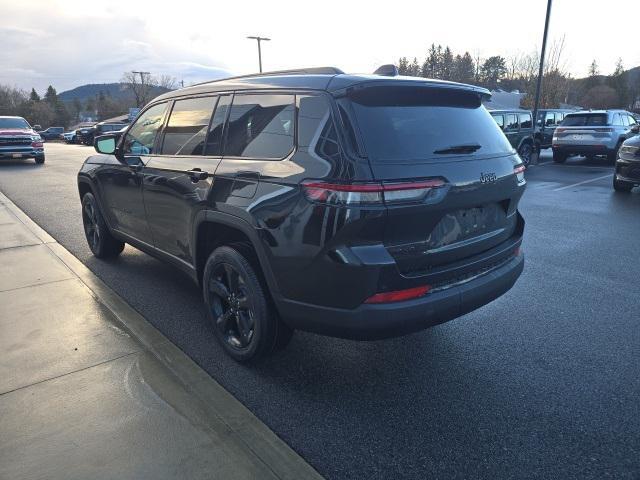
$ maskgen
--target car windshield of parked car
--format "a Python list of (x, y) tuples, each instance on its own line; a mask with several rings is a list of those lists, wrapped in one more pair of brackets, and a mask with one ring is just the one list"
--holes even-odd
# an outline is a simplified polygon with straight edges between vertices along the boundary
[(567, 115), (560, 125), (564, 126), (603, 126), (607, 125), (607, 115), (599, 113), (595, 114), (586, 113), (584, 114), (575, 114)]
[(349, 95), (367, 155), (372, 162), (390, 163), (420, 161), (455, 155), (488, 155), (513, 153), (512, 147), (496, 122), (482, 104), (479, 95), (474, 92), (440, 88), (410, 87), (372, 87), (353, 92)]
[(29, 124), (24, 119), (20, 118), (0, 118), (0, 128), (9, 129), (27, 129), (31, 128)]

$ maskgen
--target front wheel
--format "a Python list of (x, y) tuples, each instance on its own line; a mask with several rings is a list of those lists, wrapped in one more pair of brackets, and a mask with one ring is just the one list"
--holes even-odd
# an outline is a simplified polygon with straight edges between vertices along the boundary
[(226, 352), (237, 361), (244, 362), (256, 360), (286, 345), (291, 338), (292, 330), (280, 320), (267, 295), (266, 289), (248, 258), (243, 255), (238, 249), (227, 246), (217, 248), (211, 253), (205, 266), (203, 277), (203, 293), (208, 316), (214, 328), (218, 340)]
[(99, 258), (107, 258), (114, 257), (120, 254), (124, 248), (124, 242), (120, 241), (113, 237), (98, 207), (95, 197), (90, 193), (86, 193), (82, 200), (82, 217), (85, 234), (88, 244), (93, 254)]

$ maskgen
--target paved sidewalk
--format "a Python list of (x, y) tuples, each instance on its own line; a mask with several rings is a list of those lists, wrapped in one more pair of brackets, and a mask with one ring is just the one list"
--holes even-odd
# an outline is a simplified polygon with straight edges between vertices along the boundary
[(0, 193), (0, 479), (166, 479), (309, 479), (322, 477), (252, 414), (94, 275), (82, 264)]

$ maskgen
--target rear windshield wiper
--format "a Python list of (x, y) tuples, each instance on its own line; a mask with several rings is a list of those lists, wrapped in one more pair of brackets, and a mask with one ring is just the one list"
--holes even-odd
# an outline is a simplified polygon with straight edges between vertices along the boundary
[(465, 144), (463, 145), (457, 145), (434, 151), (433, 154), (459, 154), (472, 153), (483, 147), (478, 144)]

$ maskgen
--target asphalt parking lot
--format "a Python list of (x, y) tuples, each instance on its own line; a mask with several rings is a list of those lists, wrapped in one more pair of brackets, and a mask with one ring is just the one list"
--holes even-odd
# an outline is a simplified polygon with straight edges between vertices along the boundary
[(640, 235), (640, 188), (628, 195), (614, 194), (611, 184), (613, 168), (603, 160), (570, 159), (565, 165), (550, 164), (550, 151), (544, 152), (540, 164), (527, 172), (528, 189), (520, 205), (527, 223), (524, 245), (526, 264), (524, 273), (510, 293), (471, 314), (423, 332), (393, 340), (363, 343), (297, 333), (288, 349), (255, 367), (238, 366), (216, 344), (212, 327), (207, 325), (198, 288), (178, 271), (128, 246), (118, 260), (106, 262), (93, 258), (84, 239), (75, 176), (83, 160), (94, 151), (91, 147), (46, 143), (47, 163), (41, 166), (29, 161), (0, 163), (0, 190), (85, 264), (217, 380), (327, 478), (595, 478), (636, 479), (640, 477), (640, 379), (640, 315), (638, 239)]

